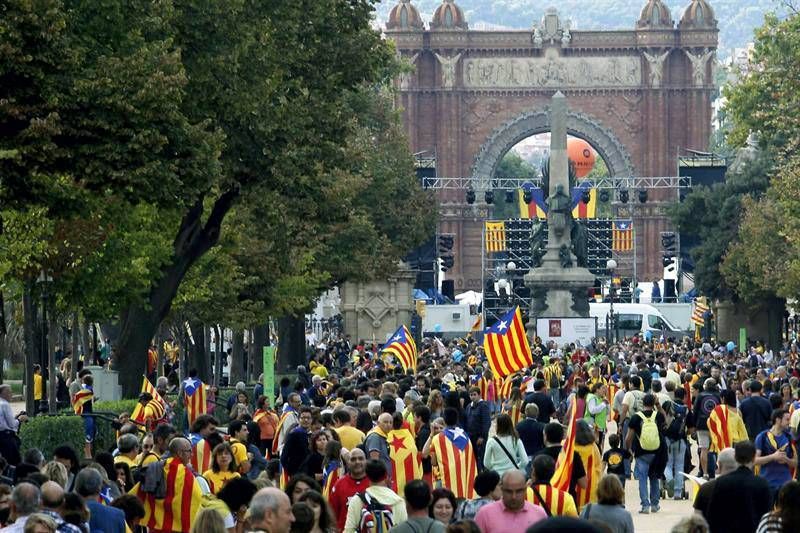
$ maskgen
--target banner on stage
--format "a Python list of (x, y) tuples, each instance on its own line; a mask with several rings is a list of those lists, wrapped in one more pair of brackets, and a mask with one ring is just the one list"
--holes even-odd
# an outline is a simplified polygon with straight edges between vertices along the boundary
[(560, 346), (570, 343), (577, 343), (583, 346), (589, 346), (594, 338), (597, 336), (597, 321), (596, 317), (589, 317), (585, 318), (537, 318), (536, 327), (537, 336), (541, 338), (544, 345), (551, 340)]

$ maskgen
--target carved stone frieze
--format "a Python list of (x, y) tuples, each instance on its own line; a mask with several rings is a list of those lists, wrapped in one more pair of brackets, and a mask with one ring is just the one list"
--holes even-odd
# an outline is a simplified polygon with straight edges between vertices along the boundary
[(463, 61), (464, 87), (476, 89), (497, 88), (564, 88), (568, 87), (593, 88), (620, 87), (639, 87), (642, 81), (641, 62), (637, 56), (560, 57), (556, 54), (546, 54), (546, 57), (526, 58), (468, 58)]

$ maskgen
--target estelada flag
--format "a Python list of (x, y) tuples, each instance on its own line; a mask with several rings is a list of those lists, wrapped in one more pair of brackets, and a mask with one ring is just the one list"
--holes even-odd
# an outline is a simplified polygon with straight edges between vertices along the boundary
[(513, 381), (519, 377), (519, 373), (515, 373), (508, 376), (502, 380), (502, 385), (500, 386), (497, 399), (502, 400), (506, 400), (510, 398), (511, 391), (513, 387)]
[(203, 496), (200, 487), (190, 469), (182, 464), (179, 458), (168, 458), (164, 466), (164, 472), (167, 491), (166, 499), (155, 498), (155, 494), (142, 491), (141, 483), (136, 484), (130, 493), (138, 497), (143, 503), (145, 515), (138, 523), (152, 531), (189, 531), (192, 523), (200, 509)]
[(726, 448), (732, 447), (737, 442), (749, 439), (741, 417), (727, 405), (717, 405), (712, 411), (707, 421), (711, 444), (708, 450), (718, 452)]
[[(517, 190), (520, 214), (520, 218), (527, 219), (534, 219), (545, 220), (547, 217), (547, 207), (542, 189), (537, 187), (530, 183), (524, 183), (521, 188)], [(526, 190), (530, 192), (531, 196), (531, 201), (527, 204), (524, 199), (524, 194)]]
[[(279, 421), (276, 427), (273, 439), (271, 452), (274, 458), (281, 451), (279, 446), (280, 436), (284, 428), (284, 424), (289, 417), (293, 414), (297, 416), (296, 411), (287, 403), (284, 407)], [(289, 431), (294, 427), (287, 427), (286, 430)]]
[(341, 462), (340, 460), (330, 460), (325, 466), (323, 470), (322, 486), (323, 490), (322, 494), (326, 501), (329, 500), (333, 487), (340, 478)]
[[(584, 401), (576, 398), (571, 402), (570, 410), (566, 419), (567, 423), (565, 438), (555, 466), (555, 471), (551, 480), (551, 485), (563, 491), (569, 491), (570, 484), (572, 473), (575, 448), (575, 438), (578, 413), (584, 411)], [(582, 404), (579, 409), (578, 403)]]
[(695, 298), (693, 301), (693, 310), (691, 318), (692, 323), (698, 326), (704, 326), (705, 324), (704, 314), (709, 310), (709, 306), (704, 302), (704, 298)]
[(612, 222), (612, 251), (629, 251), (634, 249), (633, 235), (632, 220), (617, 220)]
[(438, 480), (443, 488), (447, 488), (454, 493), (456, 498), (463, 499), (471, 499), (475, 497), (474, 486), (474, 480), (477, 475), (476, 460), (471, 442), (462, 428), (458, 427), (447, 427), (431, 440), (431, 452), (436, 459)]
[(383, 353), (389, 353), (395, 356), (405, 372), (410, 368), (416, 372), (417, 358), (417, 350), (416, 345), (410, 332), (403, 324), (390, 338), (387, 345), (382, 350)]
[(73, 406), (74, 412), (79, 415), (83, 414), (85, 405), (93, 400), (93, 390), (86, 385), (82, 385), (82, 388), (74, 395)]
[(192, 425), (197, 417), (207, 412), (205, 384), (197, 378), (187, 377), (182, 384), (184, 396), (184, 405), (186, 410), (189, 426)]
[(403, 490), (406, 484), (411, 481), (417, 479), (422, 479), (422, 465), (413, 435), (407, 428), (400, 428), (389, 432), (386, 439), (392, 464), (392, 489), (398, 494), (403, 494)]
[(192, 450), (191, 463), (193, 470), (199, 475), (201, 475), (208, 470), (211, 469), (212, 463), (212, 451), (211, 446), (208, 441), (197, 434), (190, 433), (189, 438), (193, 448)]
[(500, 320), (487, 330), (484, 339), (484, 350), (494, 377), (502, 378), (533, 365), (533, 359), (519, 307), (517, 306), (504, 315)]

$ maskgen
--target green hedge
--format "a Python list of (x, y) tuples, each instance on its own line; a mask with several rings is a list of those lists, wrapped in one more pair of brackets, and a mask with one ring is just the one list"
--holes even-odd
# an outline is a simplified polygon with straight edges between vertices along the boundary
[(83, 456), (83, 448), (85, 440), (84, 425), (82, 418), (75, 415), (59, 415), (57, 416), (40, 416), (30, 419), (20, 427), (20, 438), (22, 442), (22, 449), (23, 453), (29, 449), (34, 448), (40, 449), (47, 460), (51, 460), (53, 450), (60, 445), (71, 445), (79, 455)]
[(93, 410), (96, 412), (111, 412), (117, 415), (124, 412), (130, 415), (138, 402), (138, 399), (124, 399), (126, 400), (112, 401), (99, 401), (93, 403)]

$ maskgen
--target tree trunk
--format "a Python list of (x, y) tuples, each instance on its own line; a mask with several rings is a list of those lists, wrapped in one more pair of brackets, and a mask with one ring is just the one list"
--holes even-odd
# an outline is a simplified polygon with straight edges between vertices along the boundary
[(245, 380), (244, 333), (244, 330), (235, 330), (233, 336), (232, 352), (229, 373), (229, 385), (233, 386), (236, 382)]
[(189, 322), (189, 328), (193, 342), (187, 354), (187, 360), (188, 364), (187, 369), (187, 374), (190, 369), (196, 370), (198, 377), (205, 383), (209, 383), (211, 378), (209, 355), (206, 349), (205, 326), (199, 322)]
[(84, 366), (92, 364), (92, 360), (90, 352), (90, 347), (89, 326), (88, 321), (85, 316), (84, 316), (79, 325), (80, 331), (80, 337), (82, 346), (82, 350), (84, 358)]
[(305, 340), (305, 321), (303, 316), (289, 316), (278, 319), (278, 361), (276, 367), (279, 372), (295, 373), (298, 365), (306, 365)]
[(80, 324), (78, 312), (76, 310), (72, 315), (72, 325), (71, 340), (72, 344), (71, 365), (71, 373), (69, 377), (72, 380), (76, 379), (78, 359), (78, 350), (80, 330)]
[(24, 333), (25, 354), (24, 375), (25, 395), (26, 411), (30, 417), (35, 413), (34, 405), (33, 376), (33, 365), (38, 359), (36, 347), (36, 309), (33, 294), (33, 281), (26, 280), (23, 293)]
[(204, 202), (205, 198), (201, 196), (185, 214), (173, 243), (173, 254), (171, 263), (164, 268), (160, 278), (153, 285), (145, 305), (133, 305), (123, 313), (118, 347), (115, 364), (120, 373), (124, 397), (132, 397), (137, 394), (140, 383), (139, 377), (145, 366), (148, 345), (160, 324), (170, 311), (173, 300), (184, 277), (193, 264), (214, 245), (218, 242), (223, 220), (240, 193), (235, 187), (226, 191), (217, 198), (207, 220), (203, 223)]
[(253, 377), (255, 381), (263, 372), (263, 348), (268, 345), (268, 328), (266, 323), (254, 327), (253, 333), (253, 353), (251, 357), (253, 364)]
[(219, 387), (222, 382), (222, 377), (223, 361), (225, 356), (224, 345), (224, 328), (218, 324), (214, 326), (215, 338), (215, 358), (214, 381), (215, 385)]

